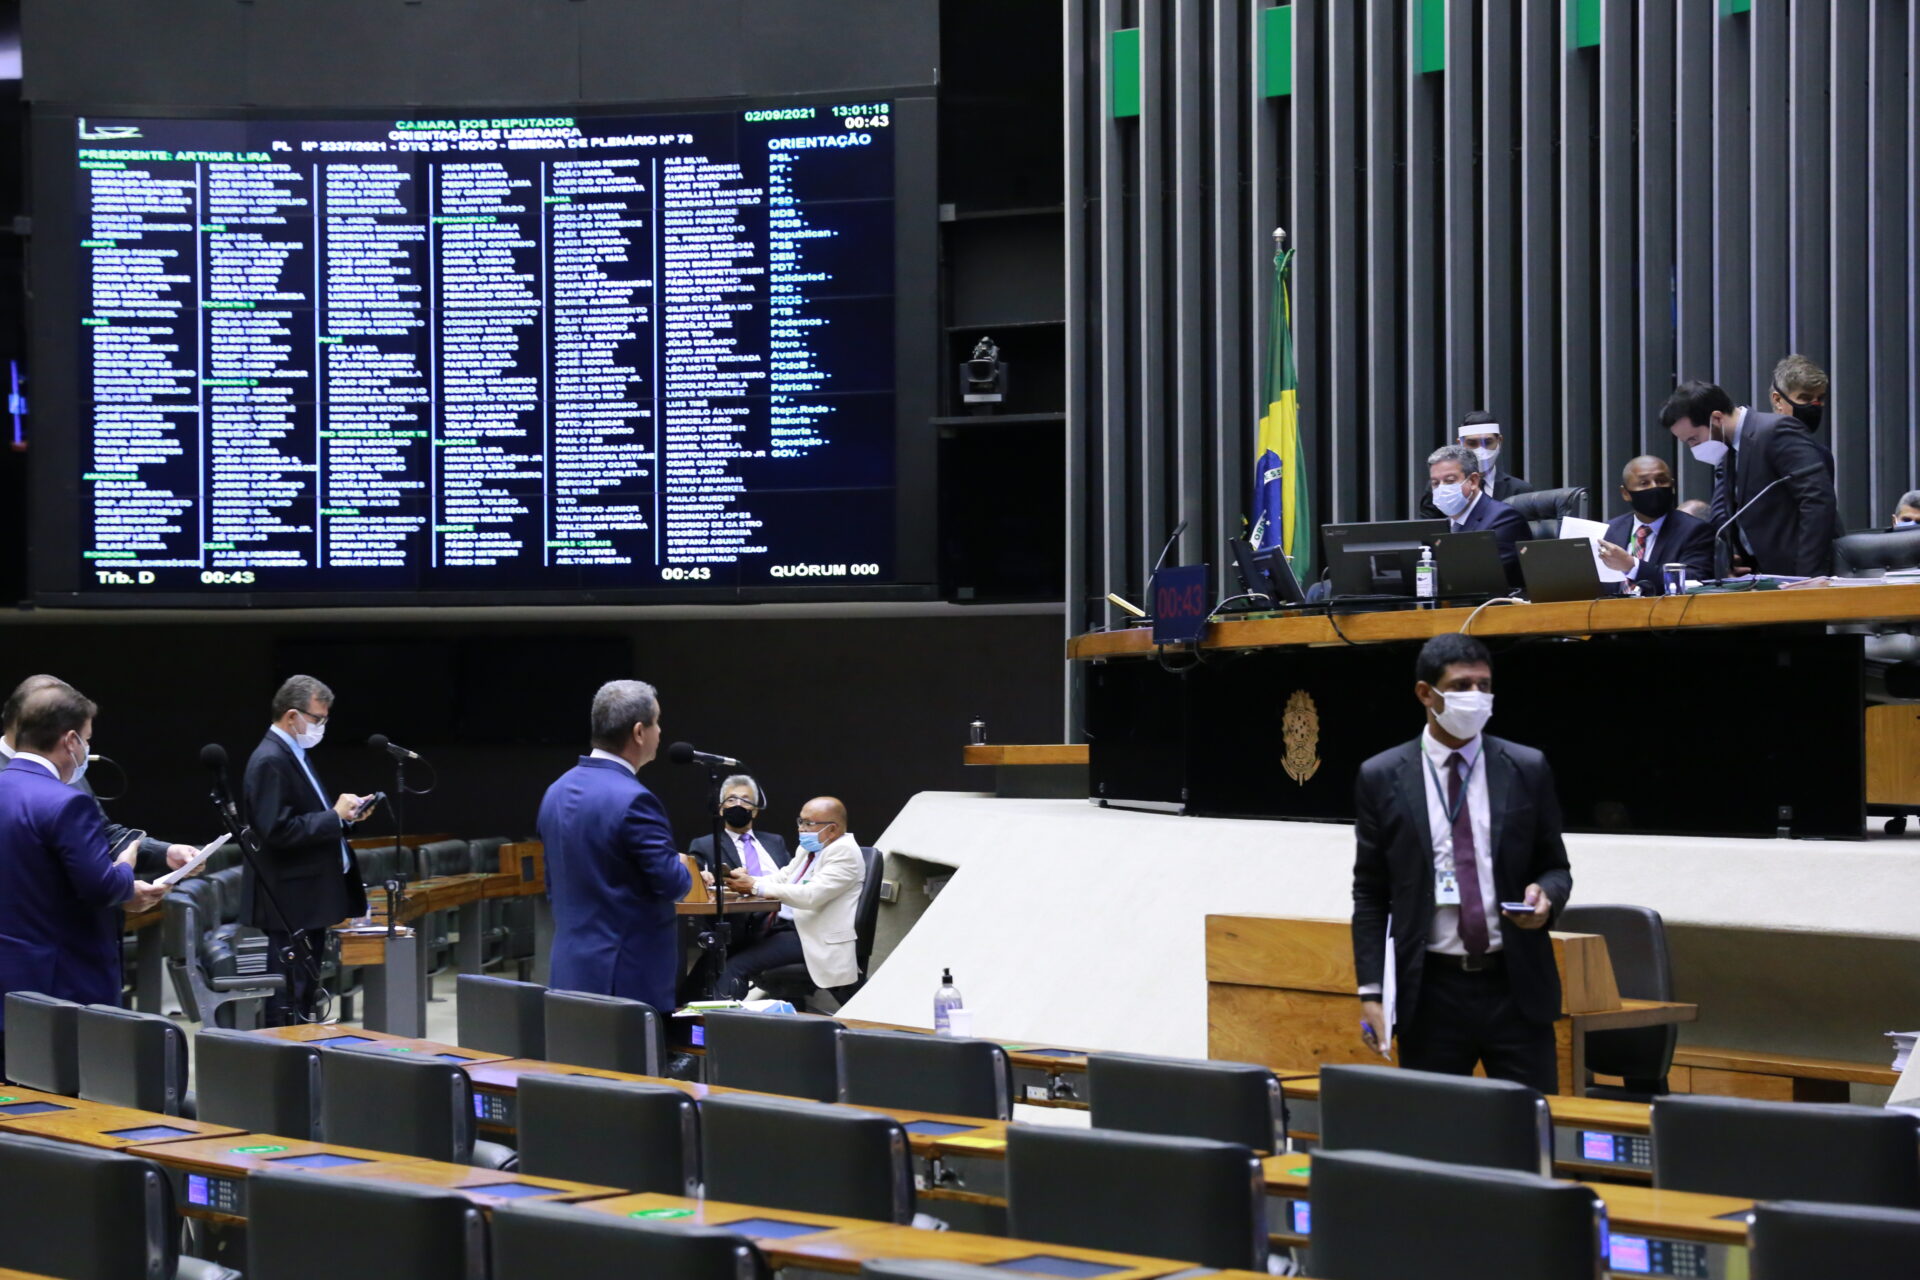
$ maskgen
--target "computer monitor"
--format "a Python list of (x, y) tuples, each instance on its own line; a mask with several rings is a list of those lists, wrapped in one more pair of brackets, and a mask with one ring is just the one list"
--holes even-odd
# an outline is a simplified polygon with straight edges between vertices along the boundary
[(1354, 524), (1331, 524), (1323, 526), (1322, 533), (1331, 570), (1334, 596), (1376, 595), (1413, 597), (1414, 575), (1422, 547), (1431, 546), (1438, 537), (1451, 531), (1451, 521), (1435, 519)]
[[(1231, 538), (1230, 546), (1242, 595), (1265, 597), (1273, 608), (1304, 603), (1305, 596), (1281, 545), (1257, 552), (1245, 538)], [(1260, 608), (1258, 603), (1244, 599), (1239, 602), (1240, 608)]]

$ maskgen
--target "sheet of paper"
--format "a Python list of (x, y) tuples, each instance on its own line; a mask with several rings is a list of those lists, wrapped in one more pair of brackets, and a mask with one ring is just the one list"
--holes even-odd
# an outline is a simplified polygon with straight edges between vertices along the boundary
[(1890, 1094), (1887, 1106), (1905, 1109), (1920, 1109), (1920, 1054), (1911, 1054)]
[(1606, 535), (1607, 525), (1603, 522), (1568, 516), (1561, 519), (1560, 538), (1584, 537), (1588, 539), (1593, 549), (1595, 565), (1600, 581), (1604, 583), (1617, 583), (1626, 581), (1626, 572), (1610, 568), (1601, 560), (1598, 544)]
[(203, 846), (195, 856), (179, 868), (169, 872), (153, 882), (158, 885), (171, 886), (198, 870), (212, 855), (230, 841), (230, 835), (224, 834), (213, 841)]
[(1395, 1024), (1397, 1013), (1397, 969), (1392, 930), (1392, 919), (1389, 914), (1386, 929), (1384, 962), (1382, 972), (1382, 985), (1381, 1002), (1386, 1026), (1375, 1030), (1384, 1047), (1391, 1045), (1391, 1030)]

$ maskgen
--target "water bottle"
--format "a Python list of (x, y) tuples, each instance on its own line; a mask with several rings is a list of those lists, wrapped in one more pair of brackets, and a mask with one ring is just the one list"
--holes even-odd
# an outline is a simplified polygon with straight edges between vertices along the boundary
[(941, 984), (936, 993), (934, 1000), (934, 1030), (936, 1034), (944, 1035), (950, 1034), (950, 1012), (963, 1006), (961, 994), (954, 985), (950, 969), (943, 969)]
[(969, 744), (974, 746), (985, 745), (987, 740), (987, 727), (985, 721), (977, 715), (969, 724)]
[(1437, 571), (1431, 548), (1423, 545), (1415, 576), (1415, 594), (1417, 599), (1422, 602), (1418, 607), (1427, 608), (1433, 607), (1436, 595), (1436, 575)]

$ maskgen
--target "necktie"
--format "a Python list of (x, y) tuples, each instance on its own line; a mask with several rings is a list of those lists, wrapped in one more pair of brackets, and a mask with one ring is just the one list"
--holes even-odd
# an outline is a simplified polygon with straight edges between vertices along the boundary
[(1468, 769), (1462, 754), (1455, 752), (1448, 759), (1451, 781), (1449, 806), (1454, 812), (1452, 852), (1461, 901), (1459, 912), (1459, 932), (1469, 956), (1483, 955), (1488, 949), (1489, 937), (1485, 910), (1483, 906), (1469, 802), (1467, 798)]
[(744, 832), (740, 839), (746, 869), (749, 875), (756, 878), (766, 874), (757, 846), (750, 832)]
[(1635, 534), (1635, 556), (1643, 562), (1647, 561), (1650, 537), (1650, 525), (1641, 524), (1636, 527)]
[(1710, 517), (1716, 529), (1725, 523), (1734, 512), (1732, 488), (1733, 484), (1733, 458), (1729, 456), (1716, 465), (1714, 483), (1710, 503)]

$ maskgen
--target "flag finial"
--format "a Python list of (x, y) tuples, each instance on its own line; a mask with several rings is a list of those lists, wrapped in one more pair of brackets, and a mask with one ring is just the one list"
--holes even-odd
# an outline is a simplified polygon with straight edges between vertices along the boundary
[(1280, 251), (1284, 250), (1287, 233), (1283, 227), (1276, 226), (1273, 230), (1272, 234), (1275, 250)]

